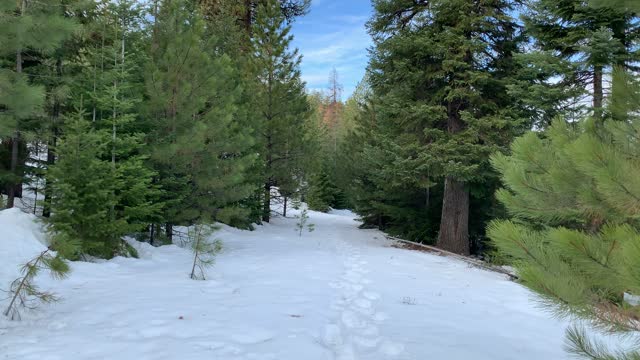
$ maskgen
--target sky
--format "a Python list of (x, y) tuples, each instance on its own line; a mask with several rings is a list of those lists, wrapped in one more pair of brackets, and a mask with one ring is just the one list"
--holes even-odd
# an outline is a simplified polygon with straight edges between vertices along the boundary
[(298, 48), (303, 57), (301, 67), (303, 80), (306, 81), (308, 91), (319, 90), (325, 91), (328, 87), (328, 80), (331, 71), (335, 66), (344, 89), (342, 99), (346, 100), (353, 92), (357, 84), (363, 77), (367, 63), (368, 55), (367, 50), (371, 44), (371, 39), (366, 30), (365, 25), (372, 12), (371, 0), (313, 0), (310, 11), (306, 16), (297, 18), (293, 25), (294, 46)]

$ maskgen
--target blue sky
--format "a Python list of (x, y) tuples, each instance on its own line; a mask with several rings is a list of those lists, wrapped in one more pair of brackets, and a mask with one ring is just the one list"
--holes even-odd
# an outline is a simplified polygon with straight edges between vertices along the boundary
[(298, 48), (303, 56), (302, 65), (302, 76), (309, 90), (325, 90), (328, 86), (328, 79), (333, 66), (337, 69), (340, 81), (344, 87), (343, 101), (349, 96), (363, 76), (367, 63), (367, 50), (372, 41), (366, 31), (365, 24), (372, 13), (371, 0), (312, 0), (310, 12), (305, 16), (297, 19), (293, 25), (294, 46)]

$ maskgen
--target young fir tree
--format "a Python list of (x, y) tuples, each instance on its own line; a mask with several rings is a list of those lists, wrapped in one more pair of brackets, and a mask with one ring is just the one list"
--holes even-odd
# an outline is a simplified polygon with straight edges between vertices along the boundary
[[(513, 219), (496, 221), (489, 226), (488, 234), (498, 249), (512, 260), (522, 283), (539, 294), (543, 303), (560, 315), (584, 319), (601, 330), (638, 337), (640, 332), (637, 320), (640, 315), (640, 307), (632, 298), (640, 293), (640, 280), (638, 273), (640, 254), (640, 147), (635, 139), (640, 130), (640, 84), (636, 77), (621, 69), (614, 74), (611, 101), (604, 118), (610, 118), (603, 125), (597, 116), (572, 125), (558, 119), (545, 134), (531, 132), (516, 140), (511, 147), (512, 154), (493, 157), (493, 164), (500, 173), (506, 188), (498, 191), (498, 198), (507, 208)], [(640, 350), (613, 351), (599, 343), (589, 340), (582, 329), (575, 327), (568, 331), (571, 352), (589, 359), (640, 359)]]
[[(507, 85), (514, 79), (516, 67), (513, 57), (521, 40), (516, 22), (509, 14), (515, 2), (504, 0), (487, 2), (462, 0), (447, 0), (423, 2), (389, 1), (374, 1), (375, 13), (369, 24), (369, 30), (375, 40), (370, 63), (370, 81), (376, 102), (375, 142), (363, 151), (378, 181), (397, 185), (391, 196), (397, 201), (383, 204), (397, 208), (392, 212), (437, 206), (431, 199), (430, 189), (435, 181), (443, 188), (437, 246), (456, 253), (469, 254), (471, 249), (469, 231), (471, 202), (482, 197), (482, 202), (491, 202), (491, 188), (496, 184), (487, 162), (490, 154), (506, 146), (514, 133), (520, 130), (522, 113), (512, 107), (512, 100), (507, 91)], [(482, 236), (480, 229), (473, 235)]]
[(94, 26), (96, 31), (94, 43), (88, 46), (83, 54), (87, 63), (91, 64), (83, 74), (85, 87), (79, 91), (86, 96), (86, 111), (90, 113), (93, 127), (109, 133), (110, 149), (103, 156), (102, 160), (110, 163), (113, 171), (122, 183), (122, 187), (115, 189), (116, 203), (111, 211), (112, 218), (125, 218), (130, 230), (139, 231), (158, 219), (160, 211), (163, 205), (160, 200), (160, 191), (153, 181), (155, 173), (148, 165), (144, 132), (148, 131), (148, 126), (142, 122), (139, 112), (144, 88), (143, 78), (139, 74), (143, 65), (143, 48), (141, 40), (141, 28), (142, 14), (141, 9), (134, 1), (122, 0), (103, 4), (99, 9)]
[(319, 172), (311, 177), (309, 183), (309, 189), (305, 199), (310, 209), (323, 212), (326, 212), (336, 205), (336, 199), (338, 190), (332, 182), (330, 176), (325, 172)]
[(271, 214), (271, 201), (273, 186), (283, 186), (290, 190), (300, 183), (301, 171), (304, 164), (306, 119), (310, 113), (299, 67), (301, 59), (296, 48), (292, 52), (290, 45), (293, 38), (290, 34), (291, 27), (285, 24), (285, 18), (275, 0), (269, 0), (258, 7), (255, 24), (253, 28), (252, 51), (254, 55), (253, 64), (257, 78), (254, 84), (254, 100), (252, 104), (260, 118), (255, 130), (259, 136), (260, 153), (262, 162), (263, 206), (262, 220), (268, 222)]
[(24, 170), (19, 159), (25, 157), (25, 141), (22, 132), (29, 127), (27, 123), (42, 112), (45, 97), (44, 88), (33, 81), (25, 70), (25, 53), (33, 53), (50, 54), (67, 39), (71, 36), (76, 26), (72, 20), (63, 16), (60, 10), (63, 6), (63, 2), (56, 0), (35, 1), (22, 0), (15, 2), (3, 1), (0, 7), (0, 88), (0, 135), (3, 139), (0, 152), (8, 155), (1, 154), (0, 159), (7, 159), (0, 164), (0, 184), (8, 197), (6, 205), (9, 208), (14, 206), (14, 198), (20, 193)]
[(159, 182), (165, 192), (166, 210), (164, 214), (167, 237), (171, 237), (173, 224), (189, 224), (200, 219), (213, 219), (228, 222), (246, 218), (249, 212), (239, 204), (253, 192), (253, 187), (245, 181), (246, 171), (256, 159), (249, 151), (253, 141), (251, 133), (234, 121), (240, 96), (239, 77), (228, 56), (215, 50), (217, 42), (213, 35), (205, 36), (206, 30), (204, 21), (191, 2), (180, 0), (162, 1), (154, 22), (148, 64), (146, 70), (147, 115), (155, 130), (151, 138), (153, 150), (152, 159), (159, 174)]
[(48, 221), (53, 237), (62, 237), (75, 240), (80, 243), (80, 254), (87, 254), (104, 258), (110, 258), (118, 254), (124, 253), (121, 237), (130, 229), (124, 218), (114, 216), (112, 210), (118, 202), (116, 191), (124, 186), (124, 182), (113, 169), (110, 163), (101, 159), (110, 152), (109, 132), (92, 129), (91, 123), (84, 118), (84, 114), (79, 113), (66, 119), (64, 135), (57, 146), (58, 162), (47, 171), (52, 193), (50, 206), (52, 213)]

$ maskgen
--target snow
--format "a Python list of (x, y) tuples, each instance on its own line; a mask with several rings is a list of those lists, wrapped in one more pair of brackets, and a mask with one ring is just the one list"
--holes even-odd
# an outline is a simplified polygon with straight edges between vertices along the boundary
[(27, 214), (16, 208), (0, 211), (0, 289), (4, 289), (20, 274), (19, 267), (27, 262), (46, 249), (46, 240), (41, 226), (34, 215)]
[[(308, 212), (316, 231), (298, 236), (293, 218), (278, 218), (252, 232), (224, 227), (213, 236), (224, 240), (224, 250), (208, 273), (208, 281), (189, 280), (191, 253), (175, 244), (157, 248), (135, 242), (142, 259), (117, 258), (101, 263), (74, 262), (72, 275), (61, 282), (40, 276), (40, 286), (53, 289), (63, 300), (24, 315), (21, 323), (0, 319), (0, 359), (97, 359), (116, 358), (120, 360), (157, 359), (291, 360), (474, 359), (570, 359), (563, 349), (565, 323), (555, 319), (537, 307), (532, 293), (502, 275), (474, 268), (454, 259), (392, 247), (380, 231), (359, 229), (353, 213), (338, 210), (329, 214)], [(42, 230), (33, 217), (15, 210), (0, 211), (0, 288), (5, 287), (17, 272), (17, 267), (44, 248)]]

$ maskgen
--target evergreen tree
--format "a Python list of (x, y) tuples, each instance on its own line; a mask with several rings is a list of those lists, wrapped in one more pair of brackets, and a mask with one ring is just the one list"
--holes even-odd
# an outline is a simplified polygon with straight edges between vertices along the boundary
[(375, 142), (362, 150), (378, 183), (394, 184), (396, 189), (382, 193), (397, 201), (385, 201), (380, 207), (383, 212), (390, 213), (418, 208), (424, 213), (433, 205), (430, 190), (436, 183), (443, 187), (437, 245), (443, 249), (467, 255), (471, 249), (469, 231), (470, 205), (473, 198), (491, 202), (491, 193), (486, 191), (496, 185), (488, 163), (489, 155), (507, 145), (513, 134), (521, 129), (523, 113), (513, 107), (507, 88), (517, 70), (513, 57), (521, 40), (517, 25), (510, 15), (514, 1), (471, 1), (463, 0), (418, 2), (374, 1), (376, 13), (368, 26), (375, 41), (370, 64), (370, 81), (376, 103), (374, 138)]
[(335, 202), (335, 194), (336, 190), (327, 174), (323, 172), (317, 174), (311, 178), (309, 189), (306, 199), (309, 209), (317, 211), (326, 212), (330, 209)]
[(601, 114), (606, 92), (606, 75), (613, 65), (628, 66), (637, 70), (638, 53), (634, 50), (637, 46), (640, 34), (640, 25), (637, 20), (637, 14), (630, 10), (610, 5), (598, 6), (581, 0), (535, 0), (524, 14), (524, 19), (527, 31), (534, 40), (535, 51), (523, 56), (526, 72), (538, 83), (533, 87), (525, 86), (514, 86), (518, 99), (540, 112), (541, 120), (538, 125), (547, 126), (556, 115), (576, 115), (583, 108), (585, 95), (591, 98), (591, 107), (599, 117)]
[(197, 220), (215, 219), (226, 222), (236, 222), (247, 217), (249, 211), (239, 204), (251, 194), (253, 187), (245, 181), (246, 171), (256, 158), (249, 151), (252, 142), (251, 131), (243, 128), (233, 120), (238, 110), (237, 102), (240, 96), (239, 75), (234, 69), (228, 56), (210, 49), (217, 43), (212, 36), (205, 38), (205, 23), (199, 13), (190, 3), (180, 0), (162, 1), (158, 15), (154, 20), (149, 60), (146, 70), (147, 115), (154, 129), (152, 159), (159, 174), (159, 182), (165, 192), (167, 205), (165, 213), (167, 237), (171, 237), (173, 224), (190, 224)]
[(80, 243), (80, 254), (87, 254), (104, 258), (110, 258), (119, 254), (126, 254), (121, 237), (131, 230), (124, 218), (116, 218), (111, 210), (119, 203), (115, 192), (123, 188), (124, 182), (112, 168), (111, 163), (100, 159), (110, 152), (109, 134), (105, 131), (94, 130), (83, 114), (79, 113), (67, 119), (65, 126), (65, 134), (61, 139), (57, 148), (58, 160), (56, 164), (50, 167), (48, 177), (52, 191), (51, 204), (52, 214), (48, 221), (54, 238), (58, 237), (75, 240)]
[(25, 52), (34, 53), (50, 54), (64, 41), (70, 37), (76, 27), (73, 21), (62, 14), (63, 2), (56, 0), (39, 1), (21, 0), (17, 2), (3, 1), (0, 7), (0, 55), (1, 59), (0, 82), (0, 135), (4, 140), (0, 152), (7, 152), (9, 156), (0, 156), (9, 160), (0, 164), (0, 183), (8, 197), (6, 207), (13, 207), (16, 195), (20, 193), (24, 170), (19, 157), (24, 158), (24, 139), (21, 133), (28, 128), (28, 122), (39, 115), (43, 109), (45, 96), (43, 86), (33, 82), (25, 71)]
[(254, 58), (253, 63), (256, 74), (254, 101), (253, 105), (260, 117), (256, 129), (259, 139), (260, 149), (263, 165), (262, 173), (263, 195), (263, 207), (262, 220), (268, 222), (271, 214), (271, 194), (273, 186), (281, 186), (290, 190), (295, 188), (300, 181), (305, 151), (305, 129), (306, 119), (309, 115), (309, 107), (304, 90), (304, 84), (301, 79), (299, 67), (301, 59), (297, 50), (289, 50), (292, 37), (290, 33), (291, 27), (285, 24), (285, 18), (274, 0), (270, 0), (258, 7), (258, 12), (253, 32), (254, 36), (252, 42)]
[[(559, 119), (545, 134), (529, 133), (515, 141), (511, 147), (512, 155), (498, 155), (493, 158), (493, 164), (500, 173), (506, 188), (498, 191), (498, 198), (507, 208), (512, 219), (492, 222), (487, 233), (498, 249), (512, 260), (522, 283), (539, 294), (543, 302), (559, 315), (585, 319), (601, 330), (637, 337), (640, 333), (637, 321), (640, 309), (628, 296), (640, 294), (637, 272), (640, 255), (640, 237), (638, 217), (640, 213), (640, 148), (634, 139), (640, 130), (640, 84), (635, 77), (621, 69), (614, 75), (611, 102), (605, 117), (609, 119), (602, 125), (598, 116), (570, 125)], [(640, 357), (638, 349), (627, 351), (612, 351), (602, 344), (589, 340), (583, 330), (576, 326), (568, 331), (571, 352), (590, 359), (635, 359)]]
[(213, 240), (210, 239), (212, 235), (217, 229), (205, 224), (196, 224), (188, 229), (188, 233), (189, 245), (194, 255), (191, 269), (190, 278), (194, 280), (206, 280), (205, 268), (213, 266), (216, 254), (222, 250), (222, 243), (219, 239)]

